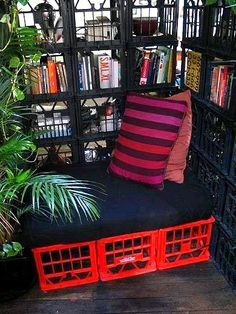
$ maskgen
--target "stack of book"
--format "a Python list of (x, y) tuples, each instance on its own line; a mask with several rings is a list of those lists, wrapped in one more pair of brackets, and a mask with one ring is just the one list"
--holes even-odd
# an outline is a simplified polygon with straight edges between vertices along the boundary
[(172, 76), (172, 49), (168, 47), (157, 47), (157, 49), (148, 50), (146, 49), (138, 49), (136, 56), (136, 68), (138, 75), (139, 85), (151, 85), (161, 83), (170, 83)]
[(48, 59), (47, 61), (39, 64), (30, 66), (26, 69), (25, 74), (26, 79), (28, 82), (30, 87), (28, 92), (34, 95), (39, 94), (46, 94), (51, 93), (66, 92), (68, 89), (67, 80), (67, 76), (64, 62), (56, 62), (52, 59)]
[(99, 88), (101, 89), (110, 88), (116, 88), (120, 86), (120, 62), (116, 59), (112, 59), (107, 53), (99, 54), (94, 54), (92, 51), (90, 54), (82, 55), (78, 55), (79, 61), (78, 69), (79, 73), (79, 90), (91, 90)]
[(209, 95), (210, 100), (220, 107), (224, 108), (224, 109), (228, 110), (230, 106), (232, 89), (233, 85), (233, 82), (235, 78), (235, 64), (219, 64), (211, 63), (210, 70), (210, 97)]

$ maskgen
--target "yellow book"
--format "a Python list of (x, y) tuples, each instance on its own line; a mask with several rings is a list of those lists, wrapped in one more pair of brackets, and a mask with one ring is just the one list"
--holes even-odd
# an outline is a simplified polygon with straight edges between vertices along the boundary
[(173, 67), (173, 51), (171, 48), (170, 50), (169, 62), (168, 66), (167, 79), (167, 83), (171, 83), (172, 79)]
[(200, 83), (201, 65), (201, 53), (192, 51), (189, 51), (187, 55), (187, 69), (186, 74), (185, 85), (191, 89), (196, 92), (199, 92)]

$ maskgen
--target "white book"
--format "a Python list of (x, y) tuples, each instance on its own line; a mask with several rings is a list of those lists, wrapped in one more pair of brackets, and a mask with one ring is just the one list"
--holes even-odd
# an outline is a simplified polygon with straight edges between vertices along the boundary
[(119, 64), (118, 60), (114, 59), (110, 60), (112, 61), (112, 74), (111, 83), (111, 87), (115, 88), (119, 87)]
[(156, 83), (163, 83), (164, 71), (165, 55), (165, 53), (163, 52), (159, 52), (160, 58), (158, 69), (157, 78)]
[(89, 89), (88, 82), (88, 73), (86, 63), (86, 56), (83, 56), (82, 59), (82, 65), (83, 71), (82, 69), (83, 76), (84, 90), (88, 90)]
[(89, 55), (87, 55), (86, 58), (87, 58), (88, 70), (88, 89), (91, 90), (93, 89), (92, 75), (91, 64), (91, 60)]
[(111, 84), (110, 83), (111, 67), (111, 63), (110, 56), (106, 54), (102, 54), (104, 55), (98, 55), (98, 63), (99, 79), (100, 87), (101, 89), (110, 88)]

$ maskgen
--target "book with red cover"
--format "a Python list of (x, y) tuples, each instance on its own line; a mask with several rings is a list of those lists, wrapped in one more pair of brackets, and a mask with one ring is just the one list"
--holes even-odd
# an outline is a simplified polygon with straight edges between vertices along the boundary
[(141, 70), (141, 75), (139, 85), (146, 85), (147, 83), (148, 76), (150, 65), (150, 51), (145, 51), (144, 56), (143, 62)]
[(229, 71), (231, 67), (228, 65), (226, 65), (222, 68), (221, 73), (220, 84), (219, 89), (218, 102), (219, 106), (224, 108), (225, 106), (225, 99), (227, 84)]
[(58, 92), (58, 88), (57, 75), (56, 65), (54, 61), (49, 59), (47, 62), (48, 72), (49, 91), (51, 93), (56, 93)]

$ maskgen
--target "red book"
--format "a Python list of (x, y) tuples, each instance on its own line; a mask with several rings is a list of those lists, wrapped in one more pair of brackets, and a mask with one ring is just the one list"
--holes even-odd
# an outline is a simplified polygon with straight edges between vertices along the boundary
[(221, 77), (219, 90), (218, 103), (220, 107), (224, 107), (225, 95), (227, 86), (227, 82), (229, 70), (229, 66), (225, 65), (227, 66), (224, 66), (221, 72)]
[(53, 60), (49, 60), (47, 61), (48, 73), (49, 85), (49, 89), (50, 93), (57, 93), (58, 91), (57, 75), (56, 70), (56, 65)]
[(143, 62), (141, 70), (141, 75), (139, 85), (145, 85), (147, 84), (147, 80), (149, 71), (150, 63), (150, 51), (145, 51), (144, 59)]

